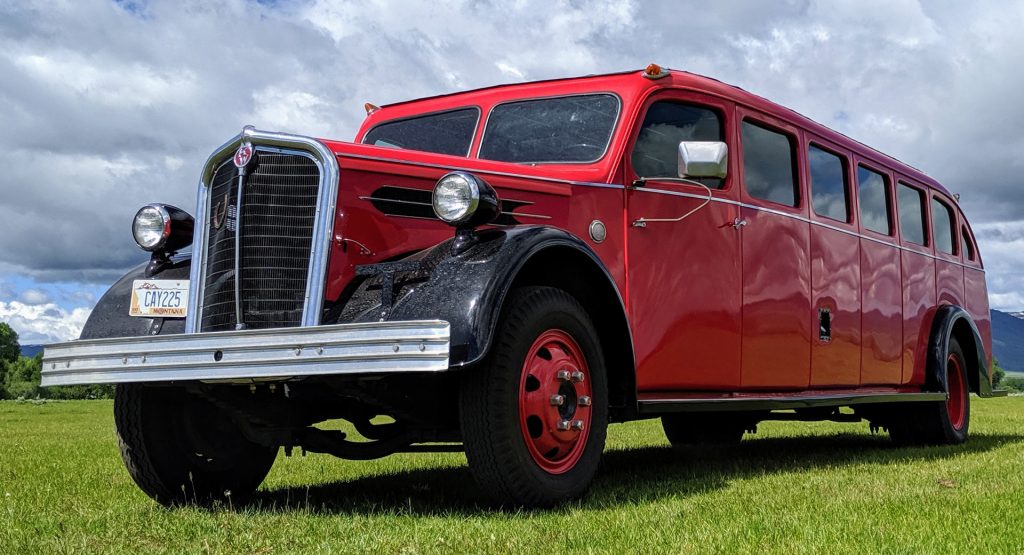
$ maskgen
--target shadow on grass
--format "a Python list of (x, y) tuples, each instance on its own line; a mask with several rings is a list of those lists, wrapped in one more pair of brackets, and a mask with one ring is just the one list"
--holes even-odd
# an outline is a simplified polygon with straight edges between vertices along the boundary
[[(645, 447), (606, 452), (599, 472), (586, 498), (554, 512), (578, 507), (597, 508), (646, 502), (669, 496), (686, 496), (725, 487), (730, 481), (774, 473), (790, 473), (819, 468), (866, 464), (882, 465), (941, 459), (961, 454), (982, 453), (1007, 444), (1024, 442), (1024, 435), (973, 435), (966, 444), (958, 446), (903, 448), (894, 447), (886, 435), (850, 434), (790, 438), (750, 439), (735, 447), (694, 449), (687, 451), (676, 451), (669, 447)], [(302, 512), (351, 515), (402, 514), (417, 516), (477, 515), (502, 509), (496, 508), (481, 497), (467, 467), (422, 469), (305, 487), (294, 487), (258, 492), (249, 508), (256, 512)], [(513, 513), (532, 513), (513, 509)]]

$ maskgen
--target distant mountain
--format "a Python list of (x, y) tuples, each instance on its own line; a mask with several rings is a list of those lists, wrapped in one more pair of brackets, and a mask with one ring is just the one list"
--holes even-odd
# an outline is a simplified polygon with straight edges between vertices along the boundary
[(1010, 313), (1010, 315), (1019, 318), (1024, 319), (1024, 311), (1020, 312)]
[(1008, 371), (1019, 372), (1024, 372), (1024, 317), (995, 310), (991, 311), (992, 320), (993, 354), (998, 360), (1002, 368)]
[(40, 352), (42, 352), (44, 347), (43, 345), (22, 345), (20, 351), (22, 356), (29, 357), (33, 357)]

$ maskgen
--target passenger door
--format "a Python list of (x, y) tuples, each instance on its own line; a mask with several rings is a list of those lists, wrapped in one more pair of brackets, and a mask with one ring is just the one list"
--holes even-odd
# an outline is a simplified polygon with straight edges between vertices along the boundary
[[(734, 389), (739, 386), (740, 352), (740, 294), (741, 274), (738, 230), (732, 226), (739, 213), (735, 200), (735, 165), (732, 161), (728, 178), (702, 180), (709, 189), (677, 180), (678, 143), (683, 140), (724, 141), (732, 148), (735, 144), (730, 123), (732, 105), (719, 99), (694, 93), (670, 91), (649, 98), (640, 114), (627, 157), (625, 170), (627, 185), (641, 176), (648, 180), (627, 189), (627, 211), (629, 304), (638, 367), (637, 386), (640, 391), (714, 389)], [(672, 220), (697, 209), (680, 221), (639, 221), (657, 219)]]
[(856, 168), (858, 207), (858, 219), (862, 237), (861, 243), (862, 311), (861, 385), (898, 384), (901, 379), (901, 359), (903, 328), (901, 252), (896, 239), (892, 179), (887, 172), (865, 160), (860, 160)]
[(811, 341), (811, 387), (859, 386), (860, 382), (861, 356), (861, 263), (860, 240), (853, 208), (852, 181), (850, 176), (851, 160), (849, 153), (816, 137), (809, 136), (803, 147), (807, 160), (807, 180), (810, 197), (810, 249), (812, 308), (817, 319), (817, 328)]
[(928, 196), (924, 189), (904, 178), (899, 178), (896, 187), (897, 211), (901, 243), (903, 322), (903, 361), (900, 384), (910, 383), (915, 373), (923, 379), (924, 373), (925, 355), (936, 304), (936, 264), (930, 236), (927, 204)]
[(743, 180), (741, 220), (744, 224), (742, 234), (742, 388), (772, 388), (803, 389), (809, 386), (810, 345), (812, 317), (810, 301), (809, 228), (806, 203), (802, 197), (798, 131), (784, 122), (748, 110), (738, 109), (741, 142), (740, 153)]

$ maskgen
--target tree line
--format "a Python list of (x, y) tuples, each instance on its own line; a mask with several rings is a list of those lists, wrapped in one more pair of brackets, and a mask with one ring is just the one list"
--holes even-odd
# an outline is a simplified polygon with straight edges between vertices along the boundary
[(34, 399), (38, 398), (61, 399), (80, 399), (113, 398), (113, 385), (61, 386), (44, 388), (40, 387), (42, 364), (42, 352), (33, 357), (22, 356), (18, 334), (9, 324), (0, 322), (0, 399)]

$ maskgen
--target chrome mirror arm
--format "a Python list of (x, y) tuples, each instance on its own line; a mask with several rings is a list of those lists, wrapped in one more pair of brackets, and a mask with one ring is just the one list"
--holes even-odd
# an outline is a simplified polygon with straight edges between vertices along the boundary
[(634, 188), (652, 180), (679, 182), (699, 186), (703, 188), (707, 191), (707, 198), (698, 206), (686, 213), (676, 218), (646, 218), (642, 217), (637, 219), (632, 222), (632, 227), (643, 228), (647, 227), (647, 223), (675, 223), (683, 220), (707, 206), (713, 200), (713, 194), (711, 189), (706, 185), (697, 181), (681, 177), (670, 177), (649, 179), (641, 177), (633, 182)]

